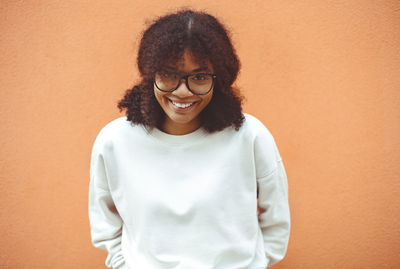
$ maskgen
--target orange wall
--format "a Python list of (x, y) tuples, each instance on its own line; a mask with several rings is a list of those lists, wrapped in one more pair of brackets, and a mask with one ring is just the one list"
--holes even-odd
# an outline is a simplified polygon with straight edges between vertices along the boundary
[(32, 1), (2, 1), (0, 5), (1, 156), (0, 207), (0, 268), (104, 268), (105, 253), (91, 246), (87, 211), (90, 151), (97, 133), (109, 121), (120, 116), (116, 103), (126, 89), (138, 80), (135, 59), (138, 38), (147, 20), (183, 5), (204, 9), (219, 17), (229, 27), (243, 67), (238, 82), (247, 99), (245, 110), (261, 119), (275, 136), (287, 169), (292, 217), (292, 230), (287, 258), (274, 268), (400, 268), (400, 183), (400, 92), (400, 1), (357, 0), (343, 1), (230, 1), (147, 1), (140, 0), (96, 1)]

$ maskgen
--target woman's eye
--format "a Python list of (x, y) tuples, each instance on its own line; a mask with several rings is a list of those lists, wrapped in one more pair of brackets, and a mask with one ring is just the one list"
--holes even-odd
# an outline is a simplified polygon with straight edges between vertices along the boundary
[(206, 80), (206, 76), (204, 75), (197, 75), (192, 78), (195, 80)]
[(169, 78), (173, 76), (172, 75), (171, 73), (165, 73), (165, 71), (162, 75), (165, 77)]
[(178, 77), (177, 74), (169, 72), (163, 72), (162, 75), (164, 78), (172, 79), (176, 79)]

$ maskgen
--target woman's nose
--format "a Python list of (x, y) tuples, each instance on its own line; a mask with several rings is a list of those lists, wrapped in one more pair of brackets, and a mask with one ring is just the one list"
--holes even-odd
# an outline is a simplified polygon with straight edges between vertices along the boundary
[(174, 91), (173, 92), (174, 95), (178, 97), (182, 98), (186, 97), (194, 95), (193, 94), (193, 93), (189, 91), (188, 87), (187, 87), (185, 79), (182, 79), (178, 88)]

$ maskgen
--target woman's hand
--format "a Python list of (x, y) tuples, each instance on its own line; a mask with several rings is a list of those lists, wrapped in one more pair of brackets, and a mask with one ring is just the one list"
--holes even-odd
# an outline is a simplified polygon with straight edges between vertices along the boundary
[(257, 208), (258, 216), (260, 216), (260, 214), (264, 213), (266, 210), (262, 208), (260, 208), (258, 202), (258, 198), (257, 201)]

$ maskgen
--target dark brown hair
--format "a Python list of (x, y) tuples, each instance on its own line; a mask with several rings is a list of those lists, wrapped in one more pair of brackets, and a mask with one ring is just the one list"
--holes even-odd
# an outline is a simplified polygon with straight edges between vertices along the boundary
[(241, 126), (244, 120), (241, 107), (242, 99), (237, 89), (232, 87), (240, 68), (240, 63), (230, 40), (228, 32), (216, 18), (206, 13), (189, 10), (183, 10), (176, 13), (163, 16), (159, 18), (144, 31), (140, 44), (137, 58), (137, 62), (141, 78), (141, 83), (127, 90), (124, 96), (118, 103), (119, 110), (127, 109), (126, 114), (129, 121), (149, 127), (160, 127), (164, 120), (165, 114), (154, 95), (154, 74), (167, 63), (176, 62), (183, 57), (184, 50), (188, 50), (201, 62), (209, 60), (212, 65), (217, 76), (211, 101), (199, 114), (204, 129), (209, 132), (219, 131), (229, 126), (233, 126), (237, 131)]

